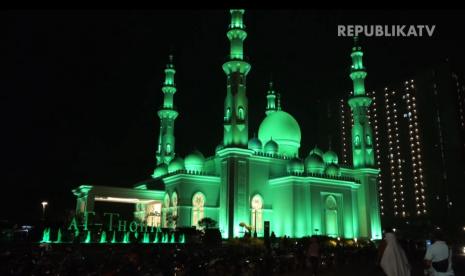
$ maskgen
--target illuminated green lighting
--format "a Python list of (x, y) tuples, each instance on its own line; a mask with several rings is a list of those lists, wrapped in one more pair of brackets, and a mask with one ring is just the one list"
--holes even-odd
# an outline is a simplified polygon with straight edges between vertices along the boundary
[(41, 242), (42, 243), (50, 243), (50, 228), (45, 228), (43, 231), (43, 236)]
[(175, 243), (175, 235), (173, 232), (171, 235), (170, 243)]
[(90, 243), (91, 241), (91, 231), (89, 231), (91, 230), (87, 231), (87, 235), (85, 240), (84, 243)]
[(129, 240), (130, 232), (124, 232), (123, 241), (123, 243), (129, 243)]
[(244, 24), (243, 23), (243, 15), (245, 11), (246, 10), (240, 9), (232, 9), (231, 11), (230, 9), (231, 17), (231, 23), (230, 28), (245, 28)]
[(106, 243), (107, 242), (106, 239), (106, 233), (107, 232), (103, 231), (102, 232), (100, 240), (100, 243)]
[(57, 236), (57, 240), (54, 242), (58, 243), (61, 243), (62, 241), (62, 237), (61, 228), (59, 228), (58, 231)]
[(112, 238), (111, 243), (116, 243), (116, 231), (113, 231), (113, 235)]
[(158, 230), (155, 234), (154, 244), (155, 243), (159, 243), (159, 235)]
[(162, 243), (167, 243), (168, 241), (168, 233), (164, 233), (162, 239)]
[(150, 243), (149, 234), (150, 233), (145, 232), (143, 238), (143, 243)]
[(258, 138), (265, 144), (271, 140), (275, 141), (278, 145), (278, 153), (285, 155), (289, 157), (293, 157), (298, 156), (298, 152), (300, 147), (301, 137), (301, 132), (300, 127), (298, 123), (293, 116), (286, 112), (281, 110), (270, 113), (265, 118), (260, 125), (258, 134)]
[[(95, 215), (93, 200), (135, 204), (134, 219), (121, 217), (117, 214), (105, 214), (111, 221), (107, 231), (113, 231), (112, 243), (120, 242), (129, 243), (131, 233), (143, 243), (185, 243), (185, 234), (175, 235), (177, 227), (198, 227), (198, 221), (203, 218), (209, 218), (215, 221), (223, 238), (242, 237), (245, 229), (254, 229), (259, 237), (263, 237), (265, 223), (269, 223), (271, 230), (278, 236), (302, 237), (316, 234), (350, 239), (363, 237), (375, 239), (381, 237), (381, 223), (379, 215), (377, 180), (378, 172), (374, 167), (373, 132), (369, 123), (367, 112), (372, 100), (365, 93), (366, 69), (363, 64), (363, 53), (361, 47), (357, 45), (352, 49), (350, 77), (353, 83), (353, 94), (347, 102), (353, 112), (352, 143), (353, 166), (340, 166), (336, 151), (314, 147), (311, 152), (300, 152), (301, 142), (309, 139), (302, 136), (300, 125), (296, 119), (282, 108), (280, 94), (270, 82), (266, 95), (266, 105), (260, 108), (266, 115), (259, 126), (249, 126), (249, 115), (258, 111), (253, 106), (249, 108), (246, 88), (248, 74), (251, 69), (244, 47), (247, 36), (243, 10), (231, 10), (231, 20), (226, 34), (229, 44), (228, 59), (222, 66), (227, 82), (224, 100), (220, 105), (223, 137), (212, 156), (206, 156), (195, 150), (182, 157), (176, 152), (175, 121), (179, 114), (174, 105), (174, 96), (177, 91), (175, 79), (176, 71), (171, 57), (164, 71), (164, 79), (161, 90), (162, 106), (157, 112), (160, 122), (160, 129), (156, 143), (156, 163), (151, 180), (138, 183), (132, 188), (118, 188), (83, 185), (73, 191), (77, 198), (76, 210), (84, 219), (74, 219), (68, 227), (68, 231), (87, 231), (87, 221)], [(164, 187), (154, 191), (155, 183), (160, 183)], [(99, 242), (106, 241), (106, 233), (102, 233)], [(44, 233), (43, 241), (49, 240)], [(259, 134), (250, 139), (252, 133)], [(153, 240), (149, 233), (155, 233)]]

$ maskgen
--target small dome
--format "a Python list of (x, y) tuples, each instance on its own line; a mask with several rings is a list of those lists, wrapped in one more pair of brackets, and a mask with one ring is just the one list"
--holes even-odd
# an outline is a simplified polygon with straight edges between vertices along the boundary
[(305, 160), (305, 167), (308, 172), (315, 173), (319, 173), (323, 171), (324, 167), (323, 158), (315, 153), (311, 153)]
[(164, 175), (168, 173), (168, 166), (166, 164), (162, 163), (155, 169), (153, 174), (152, 175), (153, 178), (156, 178)]
[(261, 141), (256, 137), (254, 137), (250, 139), (248, 143), (248, 148), (255, 151), (255, 152), (262, 151), (263, 146)]
[(304, 171), (304, 164), (302, 160), (296, 157), (290, 160), (287, 165), (287, 169), (288, 173), (303, 173)]
[(196, 150), (194, 150), (194, 151), (185, 157), (185, 161), (184, 162), (186, 170), (191, 171), (202, 171), (205, 162), (205, 158), (204, 156), (200, 151)]
[(319, 156), (319, 157), (323, 158), (324, 153), (321, 149), (316, 146), (315, 147), (315, 148), (310, 151), (309, 155), (310, 155), (314, 154)]
[(275, 140), (279, 147), (279, 153), (291, 157), (296, 156), (300, 147), (301, 137), (301, 132), (300, 127), (298, 123), (293, 116), (286, 112), (281, 110), (273, 112), (266, 116), (264, 120), (260, 123), (259, 129), (258, 136), (261, 141), (268, 141), (271, 139)]
[(177, 156), (171, 161), (168, 167), (168, 172), (171, 173), (179, 170), (183, 170), (185, 168), (184, 165), (184, 161), (181, 157)]
[(278, 145), (274, 140), (270, 140), (265, 144), (264, 149), (265, 153), (272, 154), (276, 154), (278, 151)]
[(330, 164), (335, 163), (333, 164), (338, 164), (338, 157), (336, 153), (330, 150), (324, 153), (323, 158), (323, 159), (326, 164)]
[(330, 163), (332, 164), (327, 165), (325, 169), (325, 174), (332, 176), (340, 176), (340, 170), (338, 165), (334, 163)]

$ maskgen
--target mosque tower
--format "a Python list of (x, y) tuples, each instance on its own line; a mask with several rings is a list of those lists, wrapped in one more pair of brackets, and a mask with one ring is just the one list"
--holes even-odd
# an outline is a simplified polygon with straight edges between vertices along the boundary
[(169, 55), (169, 62), (166, 67), (165, 72), (165, 78), (162, 90), (164, 95), (163, 104), (158, 113), (160, 120), (160, 129), (158, 143), (158, 148), (156, 153), (157, 165), (165, 164), (168, 165), (175, 155), (175, 147), (174, 124), (176, 117), (177, 119), (178, 114), (173, 104), (173, 99), (176, 92), (176, 88), (174, 80), (175, 71), (173, 63), (173, 56)]
[(231, 10), (231, 23), (227, 35), (230, 42), (230, 52), (228, 61), (224, 63), (222, 67), (227, 77), (227, 93), (224, 104), (224, 130), (223, 147), (234, 147), (247, 148), (248, 138), (248, 100), (246, 94), (246, 77), (252, 66), (245, 59), (243, 48), (243, 43), (247, 36), (243, 22), (243, 18), (244, 10)]
[(359, 225), (359, 235), (376, 239), (382, 239), (380, 212), (378, 197), (378, 192), (377, 179), (379, 170), (374, 167), (374, 157), (372, 137), (372, 130), (368, 117), (367, 110), (373, 100), (366, 95), (364, 81), (367, 73), (362, 61), (363, 53), (361, 48), (358, 43), (358, 38), (355, 37), (351, 55), (352, 61), (350, 77), (353, 81), (353, 85), (354, 89), (353, 96), (349, 98), (348, 103), (353, 114), (352, 139), (353, 166), (354, 168), (353, 175), (361, 184), (359, 189), (357, 198), (358, 202), (359, 216), (362, 219)]
[(270, 80), (269, 87), (266, 98), (267, 98), (267, 105), (265, 113), (267, 115), (271, 113), (276, 111), (277, 107), (276, 106), (276, 96), (275, 92), (273, 88), (273, 82), (271, 81)]
[(361, 48), (358, 44), (358, 38), (355, 37), (351, 55), (352, 63), (350, 77), (352, 80), (354, 89), (353, 96), (347, 101), (352, 111), (354, 120), (352, 128), (352, 141), (353, 163), (354, 168), (361, 168), (374, 167), (374, 157), (372, 136), (372, 130), (368, 116), (367, 111), (372, 101), (372, 99), (366, 95), (364, 81), (367, 74), (362, 61), (363, 53)]

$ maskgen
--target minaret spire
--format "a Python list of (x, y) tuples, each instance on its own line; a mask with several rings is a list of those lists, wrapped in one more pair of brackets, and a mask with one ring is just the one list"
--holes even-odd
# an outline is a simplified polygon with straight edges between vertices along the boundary
[(163, 83), (162, 90), (164, 96), (163, 100), (163, 104), (158, 113), (160, 120), (160, 130), (158, 142), (158, 148), (156, 153), (157, 165), (164, 163), (167, 164), (175, 157), (175, 147), (174, 124), (176, 117), (177, 119), (178, 113), (174, 107), (173, 100), (176, 89), (174, 78), (175, 73), (176, 73), (173, 62), (173, 55), (169, 54), (169, 61), (164, 71), (165, 73), (165, 79)]
[(277, 108), (276, 106), (277, 111), (280, 111), (282, 109), (281, 106), (281, 94), (279, 93), (277, 93)]
[(273, 82), (274, 81), (270, 80), (269, 85), (269, 87), (266, 98), (267, 98), (267, 105), (265, 113), (267, 115), (276, 111), (276, 96), (275, 92), (273, 88)]
[(230, 42), (230, 52), (228, 61), (224, 63), (222, 67), (227, 77), (227, 93), (224, 105), (224, 134), (223, 143), (225, 147), (247, 147), (248, 139), (248, 100), (246, 94), (246, 77), (251, 68), (244, 55), (244, 50), (243, 43), (247, 36), (243, 19), (244, 10), (236, 9), (230, 10), (231, 16), (231, 22), (228, 29), (227, 36)]
[(361, 46), (359, 44), (358, 37), (354, 37), (354, 44), (351, 55), (352, 61), (350, 77), (353, 82), (353, 96), (349, 99), (348, 103), (351, 108), (353, 114), (354, 122), (352, 129), (352, 139), (353, 161), (354, 168), (359, 168), (374, 167), (374, 155), (372, 142), (372, 129), (369, 123), (367, 112), (367, 110), (371, 104), (372, 100), (371, 98), (366, 96), (365, 89), (365, 85), (364, 81), (366, 77), (367, 73), (362, 61), (363, 54)]

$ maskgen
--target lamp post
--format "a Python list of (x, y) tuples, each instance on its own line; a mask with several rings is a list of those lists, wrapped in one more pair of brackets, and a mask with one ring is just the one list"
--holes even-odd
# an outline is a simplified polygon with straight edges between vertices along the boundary
[(45, 211), (46, 207), (48, 204), (48, 202), (47, 201), (43, 201), (42, 203), (41, 201), (42, 207), (42, 212), (43, 210), (42, 214), (43, 212), (42, 216), (42, 220), (45, 220)]

